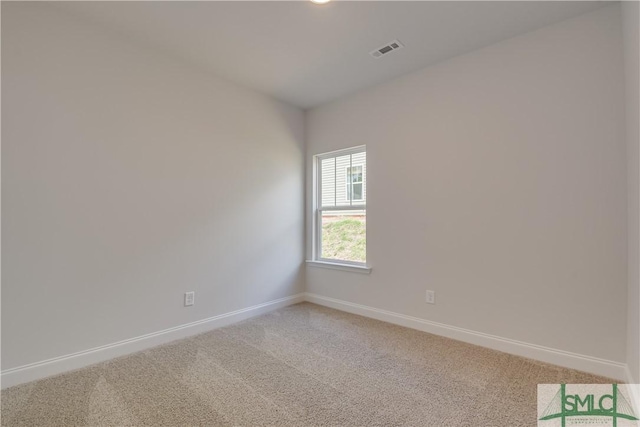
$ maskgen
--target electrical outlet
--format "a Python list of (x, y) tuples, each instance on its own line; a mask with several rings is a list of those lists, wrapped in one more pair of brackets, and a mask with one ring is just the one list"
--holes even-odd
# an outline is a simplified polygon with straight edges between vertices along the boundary
[(184, 295), (184, 305), (186, 306), (190, 306), (194, 305), (195, 301), (195, 292), (191, 291), (193, 292), (186, 292)]
[(435, 304), (435, 291), (427, 290), (426, 293), (426, 303), (433, 304)]

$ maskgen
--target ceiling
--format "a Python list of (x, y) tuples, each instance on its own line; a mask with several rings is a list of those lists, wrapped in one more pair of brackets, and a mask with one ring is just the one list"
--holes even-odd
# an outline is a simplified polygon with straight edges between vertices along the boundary
[[(307, 1), (271, 2), (266, 1), (172, 2), (102, 2), (78, 1), (55, 4), (74, 13), (101, 23), (149, 45), (165, 50), (208, 69), (218, 75), (302, 108), (311, 108), (466, 52), (602, 7), (610, 2), (555, 1), (541, 2), (502, 1), (492, 2), (419, 1), (409, 2), (387, 1), (335, 1), (321, 6)], [(395, 39), (400, 40), (406, 47), (375, 60), (369, 52)]]

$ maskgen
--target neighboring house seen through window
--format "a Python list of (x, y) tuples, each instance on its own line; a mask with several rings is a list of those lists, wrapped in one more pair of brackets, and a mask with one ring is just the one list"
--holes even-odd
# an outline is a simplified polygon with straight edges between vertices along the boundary
[(315, 156), (316, 184), (316, 197), (314, 209), (314, 260), (360, 265), (366, 265), (366, 151), (365, 146)]
[(363, 177), (362, 166), (352, 166), (347, 168), (347, 199), (355, 201), (363, 201)]

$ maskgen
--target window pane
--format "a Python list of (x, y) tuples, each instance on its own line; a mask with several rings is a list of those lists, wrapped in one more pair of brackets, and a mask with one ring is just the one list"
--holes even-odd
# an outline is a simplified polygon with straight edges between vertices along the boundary
[(321, 241), (321, 258), (366, 263), (366, 210), (350, 210), (348, 211), (323, 211), (321, 219), (322, 230)]
[(328, 207), (335, 206), (336, 197), (335, 186), (335, 182), (336, 158), (329, 158), (321, 161), (321, 181), (320, 186), (322, 201), (322, 207)]
[[(354, 200), (359, 204), (365, 202), (366, 194), (366, 157), (365, 153), (348, 154), (320, 160), (320, 178), (321, 206), (324, 208), (338, 206), (350, 206)], [(353, 184), (359, 184), (358, 188), (354, 189)]]

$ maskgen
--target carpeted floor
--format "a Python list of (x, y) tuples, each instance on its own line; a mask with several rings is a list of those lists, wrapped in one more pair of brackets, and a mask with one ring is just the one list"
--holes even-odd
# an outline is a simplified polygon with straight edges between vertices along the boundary
[(227, 327), (80, 370), (1, 391), (2, 426), (439, 426), (536, 426), (536, 384), (541, 383), (611, 383), (608, 379), (557, 367), (307, 303), (302, 303)]

